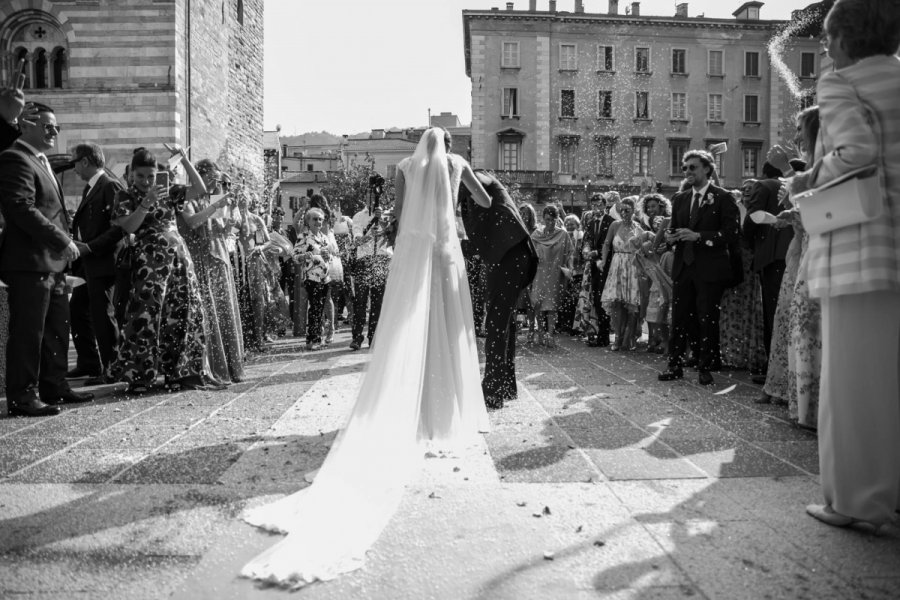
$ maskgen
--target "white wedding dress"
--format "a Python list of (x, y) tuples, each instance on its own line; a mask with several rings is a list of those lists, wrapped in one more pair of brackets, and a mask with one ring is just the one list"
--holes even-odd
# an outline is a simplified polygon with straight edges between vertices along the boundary
[(241, 571), (242, 576), (288, 586), (297, 587), (361, 567), (366, 553), (395, 512), (407, 483), (414, 477), (427, 449), (452, 449), (471, 442), (489, 427), (480, 382), (469, 288), (455, 223), (453, 183), (451, 184), (442, 130), (429, 129), (422, 137), (413, 156), (400, 162), (406, 185), (398, 233), (370, 364), (365, 372), (354, 408), (310, 487), (243, 515), (246, 522), (288, 536), (247, 564)]

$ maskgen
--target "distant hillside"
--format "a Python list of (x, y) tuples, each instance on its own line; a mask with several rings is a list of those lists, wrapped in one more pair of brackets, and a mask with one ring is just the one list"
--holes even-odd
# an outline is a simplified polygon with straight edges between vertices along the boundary
[(322, 132), (308, 132), (300, 135), (290, 136), (280, 136), (279, 140), (282, 145), (294, 146), (315, 145), (321, 145), (338, 144), (341, 140), (343, 136), (335, 135), (324, 131)]

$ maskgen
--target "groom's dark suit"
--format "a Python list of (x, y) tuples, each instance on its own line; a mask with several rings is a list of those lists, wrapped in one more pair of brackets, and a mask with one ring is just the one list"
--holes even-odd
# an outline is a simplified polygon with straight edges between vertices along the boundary
[(692, 203), (695, 192), (691, 188), (675, 194), (672, 199), (673, 208), (670, 229), (687, 228), (701, 235), (696, 242), (677, 242), (673, 262), (673, 319), (669, 364), (669, 369), (681, 369), (689, 339), (697, 350), (698, 370), (707, 372), (718, 358), (714, 356), (717, 346), (719, 323), (719, 304), (726, 285), (732, 280), (733, 276), (728, 248), (739, 240), (739, 212), (731, 194), (711, 183), (701, 198), (692, 219)]
[(64, 274), (67, 262), (62, 256), (71, 242), (68, 235), (69, 221), (59, 184), (31, 149), (17, 141), (13, 146), (0, 154), (0, 205), (5, 221), (3, 244), (0, 248), (0, 277), (8, 284), (10, 316), (9, 337), (7, 343), (6, 386), (7, 398), (10, 405), (25, 405), (39, 397), (52, 401), (71, 391), (65, 380), (69, 329), (69, 317)]
[(460, 202), (465, 204), (463, 215), (467, 235), (474, 250), (479, 254), (485, 265), (486, 338), (485, 345), (486, 364), (482, 387), (488, 406), (501, 407), (504, 400), (516, 398), (517, 394), (515, 370), (515, 308), (520, 292), (528, 286), (534, 278), (537, 267), (537, 253), (516, 206), (501, 183), (493, 177), (480, 171), (475, 174), (492, 199), (491, 207), (486, 209), (476, 204), (465, 186), (460, 187)]
[(82, 199), (73, 217), (72, 230), (74, 239), (85, 243), (91, 251), (78, 259), (73, 266), (73, 273), (85, 279), (86, 283), (73, 291), (70, 303), (72, 337), (78, 356), (77, 366), (83, 370), (98, 373), (113, 360), (118, 338), (118, 333), (113, 302), (113, 292), (116, 279), (115, 253), (124, 235), (124, 231), (111, 223), (114, 198), (123, 185), (103, 173)]

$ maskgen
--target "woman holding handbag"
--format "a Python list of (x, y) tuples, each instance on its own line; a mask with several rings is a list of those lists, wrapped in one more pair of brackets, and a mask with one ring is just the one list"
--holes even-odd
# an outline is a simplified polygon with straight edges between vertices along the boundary
[[(807, 277), (811, 297), (821, 299), (823, 347), (818, 427), (821, 481), (825, 504), (807, 506), (808, 514), (832, 526), (847, 526), (862, 521), (878, 527), (894, 518), (900, 503), (900, 309), (900, 119), (895, 112), (900, 91), (900, 4), (895, 0), (838, 0), (825, 19), (823, 42), (836, 70), (821, 77), (816, 88), (822, 124), (815, 161), (808, 170), (791, 179), (792, 194), (818, 187), (856, 169), (876, 164), (881, 173), (884, 216), (810, 237)], [(806, 210), (815, 211), (815, 197), (808, 204), (800, 203), (801, 217), (807, 222)]]

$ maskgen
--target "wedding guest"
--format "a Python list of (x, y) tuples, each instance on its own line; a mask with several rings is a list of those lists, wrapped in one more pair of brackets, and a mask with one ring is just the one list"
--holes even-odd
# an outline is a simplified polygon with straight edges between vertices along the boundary
[(105, 159), (102, 149), (95, 143), (82, 143), (75, 146), (71, 156), (75, 172), (86, 184), (72, 222), (72, 234), (82, 256), (73, 264), (73, 274), (84, 278), (85, 283), (73, 289), (69, 304), (72, 336), (77, 355), (76, 367), (68, 373), (68, 377), (93, 376), (84, 384), (93, 385), (108, 381), (108, 369), (114, 358), (119, 336), (119, 329), (115, 317), (113, 298), (116, 276), (115, 253), (121, 249), (124, 231), (111, 223), (114, 199), (123, 186), (105, 172)]
[(354, 241), (353, 236), (353, 223), (350, 217), (342, 214), (339, 203), (334, 207), (335, 219), (333, 232), (339, 251), (338, 255), (343, 267), (343, 279), (338, 282), (333, 282), (332, 295), (335, 306), (335, 322), (342, 318), (345, 308), (347, 312), (344, 322), (352, 322), (353, 304), (353, 292), (352, 281), (350, 273), (354, 259), (353, 252)]
[[(531, 290), (531, 284), (521, 291), (516, 306), (516, 311), (518, 315), (524, 315), (525, 326), (529, 331), (529, 336), (526, 343), (533, 343), (534, 339), (534, 323), (535, 317), (530, 298)], [(519, 204), (518, 208), (519, 212), (527, 231), (530, 237), (537, 229), (537, 218), (535, 210), (531, 204), (523, 202)]]
[(271, 339), (267, 337), (266, 324), (270, 302), (269, 293), (269, 264), (265, 254), (273, 245), (265, 222), (259, 214), (260, 201), (256, 192), (250, 192), (238, 198), (238, 207), (243, 225), (240, 229), (238, 239), (245, 267), (245, 276), (240, 291), (246, 299), (248, 322), (244, 323), (244, 335), (247, 347), (257, 351), (264, 351)]
[(786, 268), (786, 254), (794, 235), (794, 228), (787, 227), (777, 228), (768, 224), (757, 224), (751, 216), (759, 211), (775, 215), (781, 212), (778, 199), (778, 192), (782, 185), (779, 178), (783, 175), (780, 169), (766, 161), (762, 168), (763, 179), (756, 181), (751, 190), (746, 207), (746, 215), (743, 220), (743, 236), (753, 251), (753, 269), (760, 286), (763, 304), (765, 349), (767, 356), (771, 349), (772, 332), (782, 278)]
[(335, 215), (326, 197), (321, 194), (314, 194), (310, 197), (309, 206), (318, 208), (323, 211), (326, 218), (321, 229), (328, 239), (329, 245), (336, 249), (329, 262), (328, 281), (323, 320), (323, 345), (329, 345), (332, 341), (337, 325), (335, 319), (335, 309), (334, 298), (337, 293), (332, 291), (340, 288), (344, 276), (342, 263), (339, 255), (339, 251), (333, 229), (335, 222)]
[(211, 373), (218, 381), (241, 382), (244, 377), (244, 342), (236, 289), (226, 243), (230, 228), (226, 224), (225, 212), (230, 210), (234, 200), (232, 195), (222, 193), (220, 180), (222, 172), (211, 159), (203, 159), (197, 162), (195, 169), (204, 182), (206, 195), (191, 191), (177, 219), (179, 230), (191, 255), (204, 309), (204, 330), (208, 360)]
[(575, 312), (583, 275), (584, 259), (581, 252), (584, 234), (581, 228), (581, 222), (577, 215), (569, 214), (563, 220), (563, 226), (569, 236), (573, 246), (573, 269), (571, 277), (567, 279), (561, 305), (558, 312), (557, 330), (569, 334), (574, 334)]
[(307, 228), (301, 235), (294, 247), (294, 260), (304, 262), (305, 284), (309, 301), (307, 332), (307, 350), (315, 351), (322, 348), (322, 337), (323, 321), (328, 279), (328, 264), (336, 248), (332, 248), (327, 237), (322, 230), (326, 215), (320, 208), (312, 207), (307, 212), (305, 221)]
[[(721, 301), (719, 330), (720, 334), (720, 356), (724, 368), (747, 370), (754, 372), (763, 372), (767, 357), (763, 337), (763, 304), (759, 282), (753, 270), (754, 253), (746, 236), (740, 239), (729, 249), (732, 266), (736, 283), (725, 290)], [(750, 195), (751, 185), (745, 181), (742, 189), (733, 192), (741, 223), (746, 226), (748, 212), (742, 200)]]
[[(651, 244), (653, 248), (641, 248), (635, 257), (643, 260), (637, 260), (638, 270), (638, 286), (640, 297), (640, 303), (638, 317), (638, 333), (642, 328), (642, 323), (646, 320), (648, 324), (648, 352), (655, 352), (661, 343), (655, 321), (651, 321), (647, 316), (653, 281), (650, 272), (654, 268), (647, 263), (658, 259), (655, 244)], [(654, 239), (659, 232), (661, 225), (669, 215), (668, 200), (660, 194), (650, 193), (644, 195), (636, 207), (636, 213), (633, 219), (638, 222), (642, 229), (652, 234)], [(661, 297), (658, 292), (654, 297), (654, 319), (658, 320), (659, 301)]]
[(886, 211), (885, 217), (809, 238), (808, 284), (811, 297), (821, 299), (823, 347), (819, 415), (820, 477), (825, 503), (806, 508), (813, 517), (835, 526), (847, 526), (859, 520), (879, 526), (894, 518), (900, 506), (900, 356), (900, 141), (900, 122), (896, 110), (900, 87), (900, 5), (894, 0), (837, 0), (824, 21), (825, 45), (836, 69), (819, 77), (817, 91), (822, 126), (819, 141), (822, 150), (809, 170), (794, 177), (791, 193), (823, 184), (857, 168), (877, 163), (884, 178), (879, 188)]
[(634, 218), (636, 195), (620, 200), (617, 210), (622, 220), (614, 223), (610, 226), (603, 248), (602, 262), (606, 265), (609, 260), (609, 268), (601, 299), (604, 309), (611, 317), (611, 324), (615, 333), (615, 342), (611, 347), (612, 351), (623, 350), (635, 350), (637, 339), (640, 335), (639, 320), (640, 296), (635, 256), (643, 243), (651, 238), (650, 234), (642, 229)]
[[(124, 321), (121, 326), (122, 336), (111, 371), (114, 377), (128, 382), (127, 392), (133, 394), (147, 393), (159, 374), (163, 374), (170, 389), (221, 389), (222, 385), (209, 379), (205, 366), (206, 360), (202, 300), (189, 251), (177, 229), (176, 218), (184, 203), (186, 190), (183, 186), (173, 186), (168, 189), (156, 186), (157, 162), (155, 156), (146, 148), (138, 148), (134, 152), (131, 162), (132, 187), (117, 194), (114, 210), (114, 223), (135, 236), (131, 288)], [(191, 186), (202, 194), (206, 187), (181, 149), (181, 163), (192, 177)]]
[[(538, 343), (543, 344), (550, 348), (556, 348), (556, 327), (557, 315), (565, 290), (566, 281), (571, 275), (573, 269), (574, 245), (566, 231), (558, 226), (559, 212), (555, 206), (549, 205), (542, 209), (543, 229), (535, 231), (531, 237), (538, 255), (538, 268), (531, 287), (530, 298), (532, 307), (538, 319)], [(544, 325), (546, 325), (546, 339), (544, 335)]]
[[(290, 293), (291, 297), (292, 335), (296, 337), (306, 337), (306, 326), (308, 315), (308, 299), (306, 289), (304, 285), (305, 277), (303, 262), (292, 261), (293, 271), (293, 287)], [(308, 205), (308, 198), (294, 215), (293, 223), (288, 228), (288, 239), (294, 245), (307, 228), (304, 221)]]
[(22, 135), (9, 148), (0, 153), (0, 212), (3, 216), (3, 246), (0, 255), (0, 278), (8, 285), (9, 327), (6, 343), (6, 397), (9, 416), (49, 416), (59, 414), (58, 404), (91, 401), (94, 395), (75, 393), (65, 379), (69, 326), (69, 309), (64, 271), (68, 262), (79, 257), (79, 248), (69, 236), (70, 225), (62, 192), (45, 154), (56, 146), (59, 129), (53, 109), (45, 105), (32, 103), (30, 119), (21, 119), (18, 124)]
[(594, 338), (588, 338), (588, 346), (604, 347), (609, 346), (610, 326), (610, 318), (602, 304), (602, 296), (608, 273), (609, 262), (613, 257), (609, 254), (603, 258), (603, 249), (610, 227), (616, 220), (610, 214), (610, 209), (614, 206), (612, 192), (605, 196), (598, 194), (591, 198), (592, 214), (590, 225), (585, 232), (584, 251), (586, 255), (586, 259), (590, 265), (590, 281), (592, 302), (597, 321), (597, 332)]
[[(381, 310), (382, 301), (390, 263), (391, 251), (386, 245), (385, 225), (382, 208), (376, 207), (371, 210), (364, 208), (354, 215), (353, 227), (356, 255), (352, 276), (354, 284), (354, 314), (352, 328), (350, 350), (359, 350), (365, 338), (371, 347)], [(364, 326), (367, 330), (365, 336)]]

